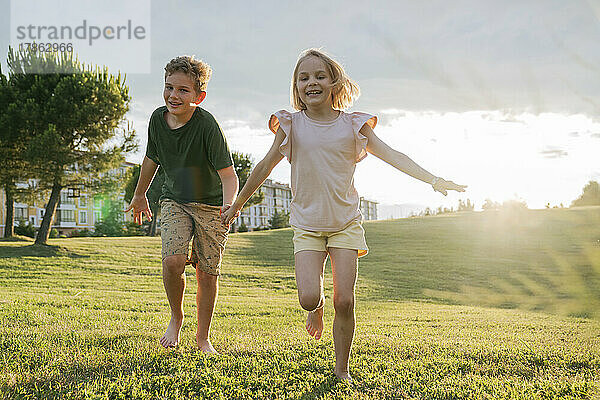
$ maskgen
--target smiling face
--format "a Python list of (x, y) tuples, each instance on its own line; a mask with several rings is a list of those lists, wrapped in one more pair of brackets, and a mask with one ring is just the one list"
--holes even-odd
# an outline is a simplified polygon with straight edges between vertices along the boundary
[(178, 71), (168, 75), (165, 79), (165, 85), (163, 95), (168, 111), (176, 117), (182, 117), (191, 116), (196, 108), (190, 103), (200, 103), (204, 98), (207, 92), (202, 92), (198, 93), (194, 88), (194, 82), (190, 76), (183, 72)]
[(295, 82), (296, 86), (296, 90), (301, 101), (305, 104), (307, 108), (332, 107), (332, 78), (324, 61), (317, 57), (311, 56), (303, 60), (298, 66), (297, 78)]

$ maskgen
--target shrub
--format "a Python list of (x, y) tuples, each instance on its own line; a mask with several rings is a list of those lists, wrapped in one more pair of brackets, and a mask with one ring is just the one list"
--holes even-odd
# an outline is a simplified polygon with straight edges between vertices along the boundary
[(70, 237), (87, 237), (92, 236), (92, 232), (86, 228), (87, 229), (75, 230), (70, 233)]
[(29, 222), (25, 224), (25, 223), (23, 220), (19, 221), (19, 225), (14, 229), (14, 234), (19, 235), (26, 236), (31, 238), (35, 238), (36, 234), (36, 229)]
[(125, 223), (125, 231), (124, 235), (127, 236), (143, 236), (146, 234), (145, 231), (145, 227), (144, 225), (140, 225), (132, 221), (128, 221), (130, 222)]
[(289, 213), (287, 213), (275, 211), (271, 218), (269, 220), (270, 227), (271, 229), (275, 229), (289, 227)]

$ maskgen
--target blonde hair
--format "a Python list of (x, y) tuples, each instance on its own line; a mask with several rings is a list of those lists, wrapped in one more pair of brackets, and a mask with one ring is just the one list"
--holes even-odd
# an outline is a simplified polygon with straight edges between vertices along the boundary
[(188, 75), (194, 83), (194, 90), (198, 93), (205, 91), (209, 80), (212, 74), (212, 68), (206, 63), (201, 60), (194, 59), (194, 56), (186, 56), (180, 56), (173, 59), (165, 66), (165, 79), (170, 75), (176, 72), (182, 72)]
[(310, 57), (317, 57), (323, 61), (332, 79), (332, 108), (342, 110), (350, 107), (355, 99), (360, 96), (360, 89), (358, 85), (347, 76), (341, 65), (319, 49), (312, 48), (304, 51), (299, 55), (293, 74), (291, 88), (291, 102), (293, 107), (297, 110), (303, 110), (307, 108), (305, 104), (301, 101), (297, 88), (297, 84), (299, 65), (305, 60)]

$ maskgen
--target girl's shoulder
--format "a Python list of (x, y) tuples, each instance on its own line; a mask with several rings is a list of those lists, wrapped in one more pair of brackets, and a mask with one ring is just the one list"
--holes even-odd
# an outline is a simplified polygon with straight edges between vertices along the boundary
[(348, 118), (357, 118), (363, 116), (369, 116), (374, 117), (374, 115), (369, 113), (359, 111), (355, 111), (351, 112), (342, 111), (343, 114)]
[(342, 111), (344, 119), (352, 124), (356, 129), (360, 129), (364, 124), (368, 124), (371, 128), (375, 128), (377, 124), (377, 116), (368, 113), (357, 111), (349, 113)]
[(270, 130), (274, 133), (276, 133), (280, 126), (286, 133), (290, 132), (292, 122), (295, 117), (299, 112), (292, 113), (285, 110), (280, 110), (273, 113), (270, 117), (268, 122), (268, 126)]
[(279, 118), (291, 119), (301, 114), (301, 111), (290, 112), (284, 109), (281, 109), (271, 114), (271, 116), (275, 116)]

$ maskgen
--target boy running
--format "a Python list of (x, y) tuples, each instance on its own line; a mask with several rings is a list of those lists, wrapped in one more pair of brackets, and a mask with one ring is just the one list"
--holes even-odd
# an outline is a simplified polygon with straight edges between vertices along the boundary
[[(186, 263), (192, 264), (196, 268), (198, 321), (196, 338), (198, 348), (203, 352), (216, 353), (209, 339), (210, 326), (217, 295), (221, 261), (227, 238), (228, 227), (223, 225), (219, 215), (233, 203), (238, 191), (238, 181), (229, 149), (222, 131), (212, 115), (198, 106), (206, 96), (206, 87), (212, 72), (208, 64), (189, 56), (181, 56), (170, 61), (165, 68), (164, 105), (154, 111), (149, 122), (147, 147), (133, 199), (125, 211), (133, 210), (135, 222), (141, 224), (144, 215), (150, 220), (152, 216), (148, 203), (146, 192), (159, 165), (164, 169), (165, 177), (160, 203), (161, 209), (162, 269), (163, 281), (171, 312), (170, 322), (159, 343), (166, 348), (177, 346), (183, 321), (183, 297), (186, 283), (184, 271)], [(188, 257), (190, 239), (192, 243), (191, 257)]]

